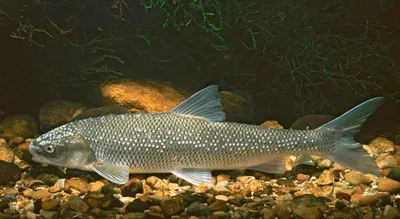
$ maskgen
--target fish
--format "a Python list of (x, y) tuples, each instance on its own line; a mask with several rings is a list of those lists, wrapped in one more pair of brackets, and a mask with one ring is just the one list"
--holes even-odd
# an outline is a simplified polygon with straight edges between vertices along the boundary
[(308, 154), (318, 155), (331, 160), (356, 171), (382, 176), (375, 161), (353, 136), (361, 130), (363, 124), (377, 109), (384, 101), (384, 97), (376, 97), (368, 100), (358, 105), (336, 118), (317, 128), (309, 130), (297, 130), (269, 128), (257, 125), (231, 122), (226, 121), (217, 85), (210, 85), (194, 94), (182, 102), (171, 111), (162, 113), (120, 114), (103, 116), (74, 121), (58, 127), (40, 136), (30, 143), (29, 150), (34, 161), (56, 166), (87, 171), (93, 171), (108, 180), (116, 184), (126, 184), (129, 180), (129, 173), (171, 173), (195, 185), (205, 184), (212, 187), (212, 170), (245, 169), (254, 170), (269, 173), (284, 173), (286, 169), (286, 158), (291, 155)]

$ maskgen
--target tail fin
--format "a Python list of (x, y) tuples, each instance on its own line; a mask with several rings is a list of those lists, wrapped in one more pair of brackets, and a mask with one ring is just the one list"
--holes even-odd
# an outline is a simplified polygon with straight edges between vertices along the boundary
[(378, 168), (374, 159), (362, 148), (361, 144), (354, 140), (353, 135), (357, 133), (361, 130), (362, 125), (370, 115), (374, 113), (379, 106), (383, 103), (384, 99), (383, 97), (377, 97), (366, 101), (353, 108), (337, 118), (319, 127), (318, 129), (322, 129), (341, 132), (340, 138), (335, 141), (335, 150), (330, 154), (326, 156), (329, 159), (351, 169), (365, 173), (370, 173), (378, 176), (382, 175)]

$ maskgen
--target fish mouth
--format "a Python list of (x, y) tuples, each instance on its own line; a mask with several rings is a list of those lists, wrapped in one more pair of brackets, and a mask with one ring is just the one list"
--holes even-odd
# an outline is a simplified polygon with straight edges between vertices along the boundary
[(38, 153), (35, 152), (35, 148), (34, 148), (35, 146), (31, 144), (28, 148), (28, 150), (32, 156), (32, 160), (38, 163), (49, 163), (49, 162), (46, 158), (40, 157)]

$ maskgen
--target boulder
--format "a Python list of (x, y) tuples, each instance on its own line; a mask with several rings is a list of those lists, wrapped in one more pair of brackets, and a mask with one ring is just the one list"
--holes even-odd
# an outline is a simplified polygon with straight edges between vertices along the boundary
[(39, 127), (37, 119), (30, 115), (24, 114), (16, 114), (6, 117), (0, 124), (0, 138), (3, 138), (7, 140), (13, 137), (18, 136), (22, 137), (23, 138), (29, 138), (34, 137), (38, 135), (39, 129)]
[(72, 121), (73, 118), (88, 108), (85, 105), (81, 103), (63, 100), (57, 100), (51, 101), (46, 103), (40, 108), (38, 117), (40, 122), (41, 129), (45, 131), (52, 129)]

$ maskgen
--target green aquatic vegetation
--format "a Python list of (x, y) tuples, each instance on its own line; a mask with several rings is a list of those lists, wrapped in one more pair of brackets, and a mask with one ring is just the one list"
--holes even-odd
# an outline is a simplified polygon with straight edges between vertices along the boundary
[[(264, 86), (263, 95), (280, 96), (291, 100), (298, 114), (326, 111), (332, 112), (335, 103), (331, 100), (344, 96), (368, 97), (375, 94), (384, 95), (396, 100), (400, 100), (399, 88), (385, 81), (400, 82), (399, 66), (393, 60), (391, 49), (394, 45), (400, 45), (398, 40), (389, 38), (386, 29), (375, 15), (390, 8), (385, 0), (373, 1), (363, 4), (341, 0), (316, 2), (312, 0), (234, 0), (230, 1), (214, 0), (141, 0), (137, 2), (122, 0), (94, 1), (90, 0), (85, 2), (74, 0), (70, 1), (40, 0), (33, 1), (23, 0), (13, 5), (14, 9), (6, 3), (1, 4), (0, 15), (5, 16), (16, 28), (9, 36), (39, 48), (40, 54), (36, 60), (43, 73), (42, 77), (36, 77), (35, 80), (45, 81), (57, 87), (95, 85), (103, 81), (124, 76), (124, 72), (138, 72), (144, 75), (149, 72), (162, 72), (167, 75), (176, 72), (193, 72), (197, 74), (212, 71), (215, 65), (219, 68), (219, 76), (231, 82), (240, 74), (244, 77), (242, 89), (249, 89), (255, 82), (257, 87)], [(144, 12), (155, 13), (157, 18), (139, 28), (135, 22), (141, 19), (135, 14)], [(225, 56), (236, 56), (235, 65), (223, 64)]]
[(93, 4), (93, 7), (88, 7), (80, 1), (67, 1), (40, 0), (35, 1), (24, 1), (13, 4), (10, 2), (2, 4), (3, 11), (3, 15), (7, 17), (10, 23), (19, 26), (9, 36), (39, 48), (38, 53), (33, 59), (36, 61), (41, 71), (40, 77), (31, 78), (36, 81), (46, 82), (58, 87), (65, 85), (72, 86), (84, 86), (101, 82), (106, 79), (119, 77), (123, 75), (119, 69), (119, 65), (124, 64), (124, 60), (114, 47), (121, 41), (121, 37), (115, 35), (112, 28), (108, 28), (107, 25), (97, 22), (95, 17), (87, 16), (92, 10), (96, 10), (100, 17), (109, 16), (113, 14), (113, 10), (111, 2), (106, 1), (98, 4)]
[[(301, 113), (312, 111), (322, 111), (323, 107), (327, 110), (326, 106), (333, 106), (328, 98), (324, 96), (327, 92), (350, 94), (354, 95), (367, 97), (372, 93), (384, 94), (391, 99), (399, 100), (400, 91), (398, 87), (391, 85), (387, 85), (389, 81), (400, 81), (399, 67), (393, 62), (390, 49), (395, 44), (400, 45), (400, 40), (384, 38), (381, 32), (378, 28), (385, 28), (378, 23), (371, 24), (371, 21), (366, 21), (364, 33), (352, 38), (348, 37), (341, 33), (333, 34), (317, 33), (315, 29), (311, 26), (304, 29), (295, 29), (296, 39), (280, 57), (280, 60), (274, 66), (278, 83), (273, 84), (276, 90), (289, 91), (294, 99), (298, 100), (297, 105)], [(368, 36), (370, 32), (374, 32), (372, 36)]]

